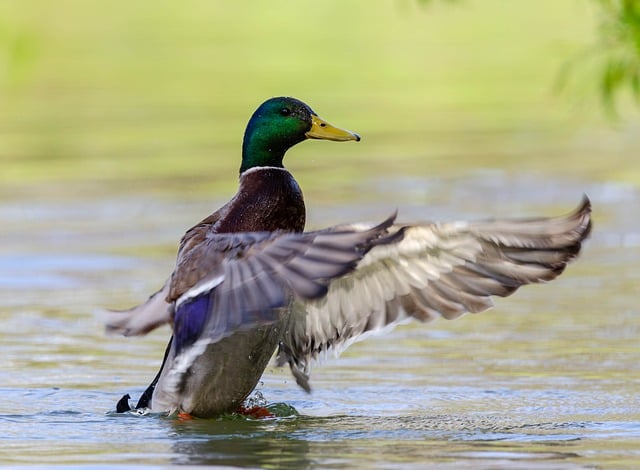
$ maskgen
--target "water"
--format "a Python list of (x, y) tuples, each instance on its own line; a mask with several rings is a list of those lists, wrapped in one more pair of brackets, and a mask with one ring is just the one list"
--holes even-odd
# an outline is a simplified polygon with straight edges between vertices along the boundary
[(554, 468), (633, 467), (640, 464), (640, 326), (636, 293), (640, 278), (640, 193), (629, 187), (478, 171), (456, 180), (410, 178), (366, 180), (348, 203), (332, 205), (309, 201), (312, 226), (358, 219), (381, 218), (398, 205), (403, 220), (477, 218), (482, 216), (560, 214), (576, 206), (583, 191), (593, 199), (595, 228), (582, 256), (559, 280), (547, 285), (524, 288), (509, 299), (498, 299), (494, 310), (456, 320), (401, 327), (390, 334), (354, 345), (337, 360), (331, 358), (313, 371), (311, 396), (298, 389), (288, 371), (269, 367), (258, 389), (280, 417), (261, 421), (235, 417), (189, 421), (111, 412), (124, 392), (137, 398), (157, 371), (169, 333), (166, 327), (138, 340), (104, 336), (100, 320), (100, 307), (126, 307), (146, 298), (171, 270), (176, 243), (184, 230), (223, 201), (105, 195), (99, 198), (61, 197), (49, 202), (25, 196), (0, 201), (0, 345), (0, 464), (100, 468), (134, 464), (156, 469), (171, 464), (267, 468), (344, 467), (399, 468)]

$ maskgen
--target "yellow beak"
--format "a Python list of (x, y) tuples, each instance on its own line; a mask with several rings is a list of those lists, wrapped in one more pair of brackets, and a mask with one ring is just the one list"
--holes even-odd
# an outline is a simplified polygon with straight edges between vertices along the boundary
[(307, 138), (316, 139), (320, 139), (336, 141), (360, 141), (360, 136), (353, 132), (335, 127), (322, 119), (315, 115), (312, 115), (312, 125), (310, 130), (305, 134)]

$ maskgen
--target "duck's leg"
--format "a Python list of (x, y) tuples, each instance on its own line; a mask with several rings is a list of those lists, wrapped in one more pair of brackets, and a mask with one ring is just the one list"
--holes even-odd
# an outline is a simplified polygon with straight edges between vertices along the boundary
[[(172, 342), (173, 337), (171, 337), (165, 351), (163, 361), (159, 371), (151, 383), (143, 393), (137, 403), (134, 409), (148, 408), (156, 385), (159, 379), (161, 373), (165, 365)], [(130, 398), (131, 398), (129, 394), (124, 394), (116, 405), (116, 413), (122, 413), (133, 410), (132, 409), (129, 403)]]
[(157, 383), (160, 377), (161, 373), (165, 366), (173, 340), (173, 335), (170, 339), (166, 348), (162, 364), (157, 374), (151, 383), (143, 393), (137, 403), (135, 409), (145, 408), (149, 407), (153, 393), (155, 389)]

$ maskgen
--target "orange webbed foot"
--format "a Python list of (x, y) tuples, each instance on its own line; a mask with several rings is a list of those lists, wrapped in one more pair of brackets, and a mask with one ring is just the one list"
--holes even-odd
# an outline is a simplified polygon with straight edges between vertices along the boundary
[(245, 416), (257, 419), (269, 418), (273, 418), (276, 416), (270, 412), (266, 407), (259, 406), (246, 407), (242, 405), (238, 408), (237, 412)]

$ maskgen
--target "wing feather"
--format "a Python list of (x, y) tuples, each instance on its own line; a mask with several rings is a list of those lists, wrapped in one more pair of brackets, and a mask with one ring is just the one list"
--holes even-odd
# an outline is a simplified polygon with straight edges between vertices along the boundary
[[(302, 374), (308, 378), (309, 362), (325, 351), (332, 350), (338, 352), (357, 340), (410, 319), (428, 321), (438, 317), (453, 319), (467, 312), (481, 312), (493, 306), (491, 296), (508, 296), (524, 284), (546, 281), (556, 278), (579, 252), (583, 241), (590, 233), (590, 201), (585, 197), (578, 209), (569, 215), (553, 218), (497, 220), (427, 224), (406, 226), (396, 225), (389, 228), (390, 236), (377, 240), (374, 247), (358, 262), (354, 270), (331, 280), (324, 296), (309, 299), (295, 298), (291, 323), (283, 339), (277, 364), (289, 363), (295, 375)], [(350, 226), (341, 226), (347, 232)]]
[(169, 291), (170, 281), (168, 280), (165, 284), (162, 289), (155, 293), (145, 302), (137, 306), (127, 310), (116, 311), (110, 310), (105, 313), (105, 321), (106, 331), (110, 333), (117, 333), (127, 336), (143, 335), (158, 327), (171, 322), (172, 305), (165, 299)]

